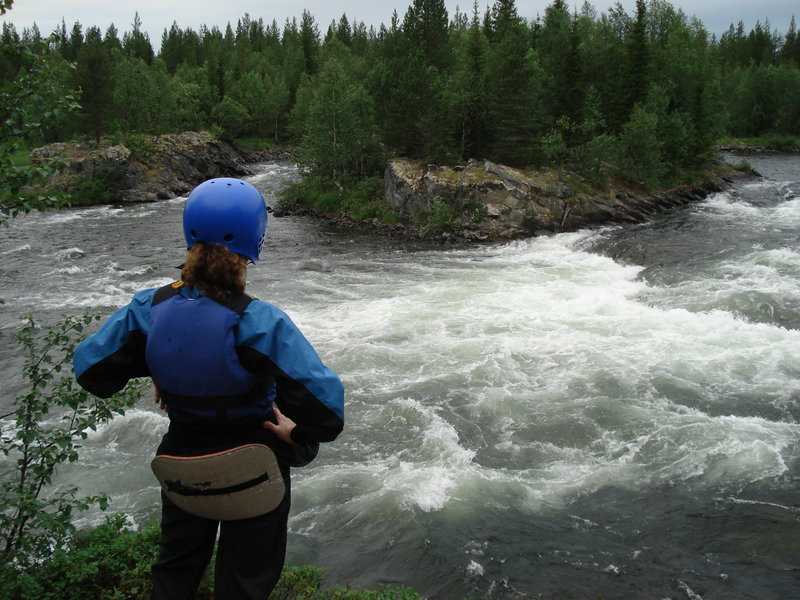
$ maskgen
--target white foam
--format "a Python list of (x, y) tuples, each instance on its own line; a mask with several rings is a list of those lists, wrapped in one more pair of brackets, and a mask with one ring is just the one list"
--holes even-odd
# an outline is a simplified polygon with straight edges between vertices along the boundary
[(67, 267), (59, 268), (52, 271), (46, 273), (45, 276), (48, 276), (60, 274), (65, 274), (74, 275), (79, 273), (84, 272), (84, 269), (76, 265)]
[(18, 247), (0, 253), (0, 255), (8, 255), (16, 253), (25, 252), (31, 250), (31, 244), (25, 244)]
[(721, 262), (711, 271), (673, 286), (647, 290), (643, 300), (658, 302), (661, 307), (683, 307), (697, 311), (708, 311), (720, 309), (743, 314), (763, 313), (770, 318), (774, 317), (775, 309), (793, 303), (800, 307), (800, 252), (790, 248), (779, 248), (767, 250), (756, 248), (753, 252), (737, 259)]
[(126, 437), (139, 443), (148, 443), (152, 446), (153, 442), (157, 440), (165, 433), (169, 423), (169, 419), (166, 415), (153, 411), (134, 408), (126, 411), (124, 415), (117, 415), (111, 420), (97, 428), (97, 430), (88, 432), (88, 442), (98, 445), (118, 443), (121, 437)]
[(795, 229), (800, 226), (800, 198), (793, 198), (773, 206), (757, 206), (735, 198), (728, 192), (714, 195), (704, 202), (703, 206), (711, 210), (711, 214), (726, 220), (733, 220), (739, 222), (747, 222), (749, 227), (760, 227), (772, 229)]
[(84, 257), (86, 253), (81, 248), (75, 247), (63, 249), (57, 251), (51, 255), (54, 258), (58, 261), (62, 261), (74, 259), (79, 259)]
[[(346, 378), (349, 402), (358, 416), (348, 424), (348, 436), (373, 440), (375, 427), (393, 432), (377, 444), (358, 444), (358, 453), (341, 450), (334, 471), (349, 484), (343, 514), (352, 516), (368, 507), (393, 504), (406, 510), (441, 511), (476, 502), (534, 511), (613, 484), (635, 488), (684, 480), (700, 486), (726, 486), (782, 476), (800, 441), (800, 425), (757, 417), (725, 414), (731, 399), (744, 395), (781, 410), (800, 392), (800, 332), (745, 321), (726, 311), (695, 312), (643, 303), (655, 291), (638, 277), (641, 269), (581, 250), (594, 233), (578, 232), (488, 248), (415, 255), (412, 266), (385, 260), (360, 271), (356, 297), (334, 293), (335, 302), (325, 308), (293, 312), (293, 318)], [(334, 482), (314, 469), (301, 479), (300, 489), (313, 496)], [(753, 258), (777, 265), (794, 262), (793, 250), (764, 252)], [(297, 521), (299, 528), (326, 517), (318, 515)], [(715, 409), (707, 413), (692, 405)]]
[(482, 577), (485, 572), (484, 567), (479, 563), (474, 560), (470, 560), (466, 567), (466, 571), (469, 576), (474, 577)]
[(125, 277), (140, 276), (155, 272), (158, 270), (156, 266), (151, 264), (136, 267), (129, 269), (125, 269), (115, 262), (111, 262), (106, 269), (106, 271), (116, 277)]
[(78, 220), (99, 220), (122, 215), (126, 210), (122, 208), (115, 208), (111, 206), (102, 206), (84, 209), (74, 209), (44, 213), (41, 219), (38, 220), (38, 224), (45, 225), (56, 225), (70, 222)]
[(60, 296), (50, 296), (46, 297), (34, 296), (20, 299), (20, 301), (34, 302), (39, 306), (45, 309), (83, 308), (104, 307), (120, 307), (129, 303), (132, 299), (133, 294), (141, 290), (161, 287), (172, 282), (171, 278), (157, 278), (141, 282), (135, 281), (121, 281), (113, 282), (113, 278), (100, 278), (89, 283), (87, 290), (76, 293), (65, 292)]
[(772, 502), (752, 500), (734, 497), (729, 497), (724, 499), (724, 500), (737, 504), (760, 506), (766, 506), (771, 508), (775, 508), (793, 513), (800, 514), (800, 506), (788, 506)]

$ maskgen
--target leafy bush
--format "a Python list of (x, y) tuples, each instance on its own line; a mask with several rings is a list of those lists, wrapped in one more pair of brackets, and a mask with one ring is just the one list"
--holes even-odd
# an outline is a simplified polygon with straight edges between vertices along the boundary
[(222, 138), (226, 140), (233, 140), (241, 136), (247, 131), (251, 117), (246, 109), (239, 103), (231, 97), (226, 96), (220, 103), (215, 106), (212, 112), (212, 119), (222, 129)]
[(63, 90), (59, 81), (61, 77), (47, 57), (33, 52), (27, 47), (19, 47), (23, 65), (15, 80), (0, 90), (0, 224), (5, 223), (6, 219), (31, 210), (61, 207), (67, 204), (67, 196), (45, 190), (45, 182), (57, 169), (58, 165), (55, 161), (48, 163), (36, 164), (27, 159), (27, 147), (36, 144), (49, 137), (51, 130), (57, 129), (80, 109), (74, 94)]
[(108, 182), (102, 177), (94, 176), (83, 176), (78, 179), (70, 187), (70, 193), (72, 200), (71, 204), (74, 206), (86, 206), (106, 203), (110, 203), (113, 200)]
[(279, 210), (296, 213), (307, 211), (330, 216), (342, 215), (357, 221), (369, 221), (376, 219), (384, 223), (396, 223), (398, 219), (394, 211), (386, 202), (383, 196), (383, 179), (379, 177), (359, 179), (348, 179), (339, 184), (320, 177), (310, 176), (284, 189), (279, 201)]
[[(116, 600), (147, 598), (151, 590), (151, 566), (158, 557), (159, 543), (159, 526), (154, 522), (137, 531), (131, 528), (123, 515), (117, 514), (109, 517), (103, 525), (76, 535), (69, 546), (56, 551), (50, 559), (21, 574), (8, 565), (0, 566), (0, 597), (18, 600)], [(393, 587), (371, 591), (342, 588), (322, 589), (324, 574), (321, 569), (311, 566), (285, 567), (280, 581), (270, 596), (270, 600), (418, 600), (419, 596), (410, 589)], [(213, 559), (195, 597), (198, 600), (213, 600)]]
[(31, 317), (18, 331), (16, 337), (24, 362), (22, 371), (24, 386), (14, 405), (14, 410), (2, 418), (14, 418), (14, 426), (4, 430), (0, 444), (4, 459), (0, 466), (0, 563), (22, 575), (35, 565), (50, 558), (54, 552), (69, 545), (76, 532), (72, 520), (75, 513), (96, 505), (105, 510), (108, 500), (104, 495), (79, 497), (74, 486), (50, 487), (56, 471), (60, 465), (77, 461), (81, 441), (93, 430), (134, 404), (140, 392), (137, 385), (128, 386), (125, 392), (103, 399), (91, 396), (77, 385), (70, 369), (74, 348), (88, 326), (100, 317), (87, 315), (83, 317), (68, 317), (50, 329), (42, 330)]
[(45, 562), (22, 573), (17, 572), (7, 565), (0, 577), (5, 593), (11, 598), (51, 600), (85, 600), (107, 598), (145, 598), (150, 592), (150, 569), (158, 554), (159, 527), (155, 525), (148, 526), (140, 532), (133, 531), (126, 526), (125, 516), (117, 514), (107, 519), (104, 525), (76, 535), (68, 547), (59, 549)]
[(146, 134), (136, 133), (129, 133), (121, 137), (120, 143), (127, 147), (131, 152), (131, 159), (145, 162), (153, 153), (155, 149), (152, 136)]
[(460, 219), (460, 213), (452, 206), (440, 198), (435, 198), (432, 203), (430, 212), (423, 215), (417, 215), (416, 219), (421, 231), (425, 235), (433, 235), (450, 231), (454, 229), (456, 224)]
[(636, 106), (630, 119), (623, 129), (621, 137), (621, 163), (622, 172), (633, 181), (651, 187), (657, 186), (664, 173), (664, 165), (662, 161), (662, 144), (658, 135), (658, 116), (640, 106)]
[(600, 134), (576, 149), (574, 156), (577, 170), (594, 184), (603, 186), (607, 185), (608, 177), (615, 169), (615, 164), (619, 155), (619, 141), (615, 136), (608, 134)]

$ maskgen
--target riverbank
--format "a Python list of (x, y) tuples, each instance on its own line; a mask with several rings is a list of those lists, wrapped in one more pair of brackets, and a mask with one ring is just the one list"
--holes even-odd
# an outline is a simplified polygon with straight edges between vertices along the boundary
[[(358, 230), (392, 238), (471, 242), (503, 241), (612, 223), (636, 223), (646, 221), (663, 211), (703, 199), (742, 179), (757, 176), (745, 163), (736, 166), (719, 161), (672, 188), (651, 190), (614, 176), (598, 182), (565, 168), (513, 168), (486, 160), (451, 166), (428, 165), (422, 161), (399, 158), (388, 161), (383, 177), (332, 182), (309, 176), (285, 190), (276, 208), (276, 216), (308, 215), (346, 230)], [(156, 136), (137, 135), (96, 147), (86, 143), (55, 143), (30, 152), (33, 162), (59, 161), (62, 167), (49, 185), (70, 192), (73, 206), (149, 202), (187, 194), (197, 184), (212, 177), (252, 175), (252, 163), (295, 160), (293, 149), (259, 139), (227, 143), (204, 131)]]
[(518, 239), (548, 233), (572, 231), (587, 227), (615, 223), (639, 223), (649, 220), (661, 212), (705, 199), (739, 181), (759, 176), (747, 163), (733, 165), (719, 161), (682, 184), (667, 189), (651, 190), (617, 178), (598, 185), (575, 172), (555, 169), (517, 169), (487, 161), (471, 161), (465, 165), (451, 167), (426, 164), (420, 161), (395, 159), (388, 162), (384, 177), (333, 184), (312, 177), (288, 187), (283, 194), (276, 211), (277, 215), (309, 215), (345, 230), (358, 230), (407, 239), (432, 239), (447, 242), (486, 242)]
[(32, 151), (31, 158), (34, 163), (54, 162), (60, 164), (59, 172), (48, 182), (51, 187), (69, 192), (73, 206), (147, 202), (167, 199), (186, 194), (197, 184), (209, 178), (229, 176), (238, 177), (253, 174), (249, 166), (250, 157), (230, 144), (215, 137), (207, 132), (201, 131), (156, 136), (132, 135), (122, 140), (107, 139), (101, 144), (67, 142), (50, 144)]
[(779, 134), (773, 134), (756, 137), (744, 138), (727, 137), (723, 139), (718, 146), (718, 151), (744, 155), (780, 154), (793, 153), (800, 153), (800, 136), (785, 135)]
[[(156, 522), (137, 531), (130, 528), (124, 515), (113, 515), (103, 525), (80, 533), (66, 549), (56, 551), (51, 559), (24, 572), (17, 571), (10, 565), (0, 566), (0, 598), (13, 598), (17, 600), (99, 600), (107, 598), (147, 598), (150, 594), (150, 568), (157, 558), (160, 529)], [(280, 581), (270, 597), (286, 600), (417, 600), (421, 597), (411, 589), (396, 586), (367, 590), (326, 586), (324, 570), (313, 566), (285, 567)], [(214, 560), (212, 559), (195, 598), (201, 600), (213, 600)]]

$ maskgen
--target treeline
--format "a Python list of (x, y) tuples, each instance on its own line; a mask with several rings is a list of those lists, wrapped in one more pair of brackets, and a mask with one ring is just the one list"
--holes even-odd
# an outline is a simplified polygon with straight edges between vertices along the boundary
[(748, 33), (741, 23), (716, 40), (701, 23), (662, 0), (638, 0), (632, 15), (618, 4), (600, 15), (588, 2), (575, 12), (562, 0), (553, 0), (541, 18), (531, 21), (519, 16), (514, 0), (497, 0), (482, 14), (476, 2), (471, 13), (448, 14), (443, 0), (414, 0), (402, 17), (395, 12), (389, 23), (375, 28), (343, 15), (323, 32), (310, 12), (281, 25), (245, 15), (235, 26), (185, 29), (176, 24), (164, 32), (156, 52), (137, 15), (129, 32), (64, 24), (46, 38), (35, 27), (20, 34), (9, 24), (4, 25), (0, 45), (0, 81), (12, 83), (26, 67), (26, 48), (47, 59), (38, 100), (79, 90), (82, 119), (64, 119), (48, 129), (48, 140), (117, 132), (163, 132), (210, 127), (230, 138), (257, 136), (295, 143), (304, 162), (318, 174), (330, 178), (378, 173), (388, 156), (397, 155), (452, 162), (484, 157), (518, 166), (569, 162), (597, 179), (614, 172), (651, 185), (672, 180), (702, 165), (723, 133), (752, 136), (769, 133), (800, 134), (800, 43), (793, 18), (789, 31), (781, 36), (760, 22)]

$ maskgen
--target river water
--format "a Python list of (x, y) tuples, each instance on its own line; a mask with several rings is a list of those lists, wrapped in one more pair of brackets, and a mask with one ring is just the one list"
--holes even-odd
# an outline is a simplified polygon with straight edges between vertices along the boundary
[[(324, 565), (332, 582), (365, 585), (402, 582), (433, 598), (799, 598), (800, 582), (800, 158), (776, 156), (751, 160), (765, 176), (648, 224), (556, 235), (507, 244), (452, 249), (386, 241), (331, 230), (303, 218), (272, 219), (263, 261), (249, 271), (249, 292), (285, 308), (344, 381), (347, 391), (345, 433), (309, 467), (295, 471), (288, 561)], [(128, 301), (133, 291), (172, 281), (182, 257), (180, 222), (183, 198), (151, 205), (92, 208), (26, 216), (0, 232), (0, 405), (7, 408), (19, 384), (13, 330), (29, 310), (46, 322), (83, 310), (107, 311)], [(147, 398), (139, 406), (90, 436), (80, 461), (59, 476), (89, 492), (110, 492), (113, 510), (126, 512), (139, 523), (158, 515), (158, 491), (147, 464), (168, 422)], [(252, 181), (270, 198), (298, 173), (291, 164), (264, 164)], [(89, 513), (79, 523), (97, 523), (103, 516)]]

